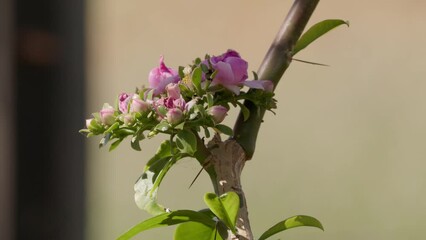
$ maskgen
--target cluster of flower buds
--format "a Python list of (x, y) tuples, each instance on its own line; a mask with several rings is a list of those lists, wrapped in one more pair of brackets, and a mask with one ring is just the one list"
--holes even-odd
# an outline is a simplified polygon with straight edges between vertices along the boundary
[[(111, 144), (111, 149), (115, 148), (126, 136), (132, 136), (132, 148), (139, 150), (139, 141), (145, 138), (145, 132), (149, 132), (146, 136), (151, 137), (159, 133), (164, 133), (172, 135), (177, 134), (180, 130), (185, 129), (198, 132), (202, 127), (209, 136), (209, 129), (228, 134), (232, 134), (232, 130), (221, 123), (225, 118), (231, 106), (239, 106), (243, 108), (242, 100), (249, 100), (269, 110), (275, 108), (275, 101), (272, 97), (273, 83), (267, 80), (248, 80), (248, 64), (235, 50), (230, 50), (219, 56), (206, 56), (204, 60), (197, 58), (192, 64), (175, 70), (166, 66), (163, 57), (160, 58), (159, 66), (151, 70), (149, 74), (149, 87), (143, 87), (132, 94), (125, 93), (119, 94), (117, 106), (113, 107), (106, 103), (99, 112), (93, 114), (93, 118), (86, 120), (86, 129), (80, 130), (88, 136), (104, 134), (104, 137), (101, 142), (101, 146), (106, 144), (109, 140), (118, 139)], [(252, 90), (246, 92), (242, 91), (243, 86), (247, 86)]]

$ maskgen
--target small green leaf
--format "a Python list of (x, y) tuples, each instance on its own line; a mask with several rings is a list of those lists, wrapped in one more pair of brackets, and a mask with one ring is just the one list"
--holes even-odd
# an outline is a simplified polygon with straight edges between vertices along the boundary
[(168, 122), (166, 121), (161, 121), (160, 123), (156, 125), (154, 129), (159, 131), (164, 132), (168, 130), (169, 130), (170, 126)]
[(136, 183), (134, 187), (135, 193), (135, 201), (138, 207), (144, 210), (153, 215), (157, 215), (165, 212), (164, 207), (157, 203), (157, 197), (158, 187), (165, 175), (171, 167), (176, 161), (172, 161), (171, 146), (170, 142), (171, 141), (167, 140), (162, 142), (156, 154), (150, 159), (146, 165), (143, 173)]
[(112, 135), (111, 133), (107, 133), (101, 140), (99, 144), (99, 148), (100, 148), (106, 145), (109, 141)]
[(206, 95), (206, 99), (208, 104), (208, 107), (212, 107), (214, 104), (214, 98), (212, 94), (211, 93), (207, 93)]
[(183, 73), (184, 67), (183, 66), (179, 66), (178, 71), (179, 76), (181, 79), (185, 77), (184, 71)]
[(109, 151), (111, 151), (118, 147), (119, 145), (123, 140), (124, 139), (119, 139), (117, 140), (110, 145)]
[(144, 172), (134, 185), (135, 195), (135, 200), (136, 204), (140, 209), (144, 210), (153, 215), (157, 215), (161, 214), (165, 212), (165, 208), (161, 205), (157, 203), (157, 196), (158, 188), (167, 172), (176, 161), (173, 160), (172, 157), (167, 157), (157, 161), (148, 168)]
[(110, 133), (119, 127), (120, 124), (117, 122), (116, 122), (108, 128), (105, 132), (108, 133)]
[(316, 227), (323, 230), (325, 229), (323, 227), (319, 220), (310, 216), (300, 215), (296, 216), (294, 216), (287, 219), (276, 224), (262, 234), (259, 240), (263, 240), (282, 231), (292, 228), (304, 226)]
[(330, 20), (325, 20), (315, 24), (308, 30), (303, 34), (297, 42), (293, 50), (293, 56), (297, 54), (297, 53), (305, 48), (317, 39), (329, 31), (343, 24), (349, 26), (349, 22), (338, 19), (328, 19)]
[(236, 103), (240, 106), (242, 114), (243, 114), (244, 120), (244, 121), (248, 121), (246, 120), (248, 119), (250, 115), (250, 111), (249, 110), (243, 103), (238, 102)]
[(198, 67), (194, 69), (192, 73), (192, 82), (193, 84), (199, 93), (201, 90), (202, 73), (202, 71), (200, 67)]
[[(227, 239), (228, 235), (227, 227), (221, 222), (217, 222), (215, 227), (210, 226), (197, 222), (187, 222), (178, 225), (175, 231), (174, 240), (220, 240)], [(216, 216), (208, 209), (204, 209), (199, 212), (207, 215), (211, 220)]]
[(219, 124), (215, 126), (216, 129), (222, 133), (226, 135), (231, 136), (233, 135), (233, 130), (229, 127), (225, 125), (221, 124)]
[(174, 225), (187, 222), (195, 222), (200, 223), (209, 227), (212, 228), (215, 226), (215, 222), (205, 214), (190, 210), (179, 210), (168, 213), (165, 213), (158, 215), (146, 220), (141, 222), (130, 229), (119, 237), (118, 236), (117, 240), (126, 240), (131, 238), (141, 232), (151, 229), (161, 227)]
[(179, 150), (183, 153), (186, 153), (193, 156), (197, 149), (197, 140), (195, 135), (191, 131), (184, 129), (180, 131), (179, 131), (177, 135), (176, 136), (176, 145)]
[(235, 234), (235, 225), (239, 209), (240, 202), (238, 194), (234, 192), (227, 192), (219, 197), (213, 193), (209, 193), (205, 194), (204, 199), (205, 203), (216, 216)]
[(141, 151), (140, 142), (139, 137), (138, 136), (134, 136), (131, 140), (131, 146), (134, 150), (139, 151)]

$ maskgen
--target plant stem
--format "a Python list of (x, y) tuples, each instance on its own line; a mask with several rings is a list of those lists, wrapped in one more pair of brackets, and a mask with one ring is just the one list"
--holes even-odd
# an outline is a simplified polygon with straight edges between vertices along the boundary
[[(258, 73), (259, 79), (273, 81), (275, 89), (285, 71), (291, 63), (292, 55), (292, 50), (297, 41), (300, 37), (319, 0), (295, 0), (287, 16), (282, 24), (263, 61), (259, 68)], [(245, 121), (241, 111), (234, 126), (234, 139), (242, 146), (246, 153), (247, 160), (251, 159), (254, 153), (258, 133), (266, 110), (257, 106), (251, 102), (246, 100), (243, 104), (250, 110), (250, 117)]]

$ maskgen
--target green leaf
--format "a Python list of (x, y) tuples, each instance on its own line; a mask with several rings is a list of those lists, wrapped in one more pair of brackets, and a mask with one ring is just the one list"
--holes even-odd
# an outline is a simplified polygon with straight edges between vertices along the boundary
[(240, 106), (242, 114), (243, 114), (244, 120), (244, 121), (248, 121), (246, 120), (248, 119), (250, 115), (250, 111), (249, 110), (243, 103), (238, 102), (236, 103)]
[(193, 156), (197, 149), (197, 140), (195, 135), (191, 131), (184, 129), (180, 131), (179, 131), (177, 135), (176, 136), (176, 145), (179, 150), (183, 153), (186, 153), (192, 156)]
[(219, 124), (215, 126), (216, 129), (222, 133), (226, 135), (231, 136), (233, 135), (233, 130), (229, 127), (225, 125)]
[(212, 228), (215, 226), (215, 222), (205, 214), (190, 210), (179, 210), (168, 213), (165, 213), (158, 215), (146, 220), (141, 222), (130, 229), (119, 237), (118, 236), (117, 240), (126, 240), (131, 238), (139, 233), (150, 229), (155, 228), (174, 225), (187, 222), (197, 222)]
[(166, 140), (162, 142), (157, 150), (156, 154), (148, 161), (146, 165), (144, 170), (146, 170), (150, 168), (151, 166), (152, 165), (159, 160), (172, 156), (171, 148), (171, 144), (169, 140)]
[(165, 212), (165, 208), (157, 202), (157, 196), (158, 188), (167, 172), (176, 161), (173, 160), (172, 157), (167, 157), (157, 161), (153, 164), (146, 170), (144, 172), (135, 184), (134, 186), (135, 194), (135, 200), (136, 204), (140, 209), (144, 210), (153, 215), (157, 215)]
[(185, 74), (183, 73), (184, 67), (183, 66), (179, 66), (178, 68), (178, 72), (179, 76), (181, 79), (185, 77)]
[(100, 148), (106, 145), (109, 141), (112, 135), (111, 133), (107, 133), (101, 140), (99, 144), (99, 148)]
[(119, 145), (123, 140), (124, 139), (119, 139), (117, 140), (110, 145), (109, 151), (111, 151), (118, 147)]
[(162, 143), (154, 156), (150, 159), (146, 165), (143, 173), (136, 183), (134, 187), (135, 193), (135, 201), (138, 207), (146, 211), (151, 214), (156, 215), (160, 214), (165, 212), (164, 207), (157, 203), (157, 197), (158, 187), (166, 174), (170, 168), (175, 162), (172, 158), (170, 141), (167, 140)]
[(310, 216), (300, 215), (296, 216), (294, 216), (287, 219), (276, 224), (262, 234), (259, 240), (263, 240), (268, 238), (273, 235), (285, 230), (292, 228), (304, 226), (316, 227), (321, 229), (324, 230), (324, 229), (322, 225), (319, 220)]
[(131, 140), (131, 147), (135, 150), (137, 151), (141, 151), (139, 136), (134, 136)]
[[(216, 227), (209, 226), (198, 222), (188, 222), (180, 224), (176, 229), (174, 236), (174, 240), (220, 240), (227, 239), (228, 235), (227, 228), (224, 224), (220, 222), (216, 222)], [(207, 215), (211, 220), (216, 216), (208, 209), (204, 209), (199, 212)]]
[(305, 48), (317, 39), (329, 31), (343, 24), (349, 26), (349, 22), (338, 19), (328, 19), (330, 20), (325, 20), (315, 24), (307, 31), (303, 34), (297, 42), (293, 50), (293, 56), (297, 54), (297, 53)]
[(212, 94), (211, 93), (207, 93), (206, 95), (206, 99), (208, 104), (208, 107), (212, 107), (214, 104), (214, 98)]
[(161, 121), (160, 123), (156, 125), (154, 129), (159, 131), (163, 132), (167, 131), (170, 127), (169, 123), (166, 121)]
[(108, 133), (113, 133), (111, 132), (118, 128), (120, 124), (118, 123), (120, 122), (116, 122), (108, 128), (105, 132)]
[(201, 90), (202, 73), (202, 71), (200, 67), (198, 67), (194, 69), (192, 73), (192, 82), (194, 85), (198, 92), (199, 94)]
[(239, 209), (240, 202), (238, 194), (234, 192), (227, 192), (219, 197), (213, 193), (209, 193), (205, 194), (204, 199), (205, 203), (216, 216), (234, 233), (235, 233), (235, 225)]

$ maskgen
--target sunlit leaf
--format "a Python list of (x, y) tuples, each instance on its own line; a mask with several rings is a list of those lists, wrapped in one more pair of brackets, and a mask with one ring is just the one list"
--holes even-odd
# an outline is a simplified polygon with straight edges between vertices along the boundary
[(320, 221), (313, 217), (309, 216), (301, 215), (297, 215), (299, 216), (294, 216), (287, 219), (276, 224), (262, 234), (259, 240), (263, 240), (268, 238), (271, 236), (288, 229), (297, 227), (306, 226), (315, 227), (324, 230), (324, 229)]
[(143, 173), (134, 186), (135, 194), (135, 201), (138, 207), (144, 210), (153, 215), (157, 215), (165, 212), (164, 207), (157, 202), (157, 197), (158, 187), (161, 183), (165, 175), (171, 167), (176, 161), (172, 159), (171, 148), (170, 141), (164, 141), (160, 146), (155, 155), (150, 159), (146, 165)]
[(205, 194), (204, 200), (206, 204), (210, 209), (219, 219), (223, 221), (226, 226), (228, 226), (235, 234), (235, 225), (239, 209), (239, 205), (240, 203), (238, 194), (234, 192), (227, 192), (219, 197), (213, 193), (209, 193)]
[(349, 26), (349, 22), (338, 19), (328, 19), (315, 24), (308, 30), (303, 34), (297, 42), (293, 50), (293, 56), (297, 54), (297, 53), (305, 48), (317, 39), (325, 34), (331, 30), (339, 26), (344, 24), (348, 26)]
[(178, 211), (173, 211), (169, 213), (165, 213), (155, 216), (140, 223), (136, 225), (119, 237), (118, 236), (117, 240), (126, 240), (131, 238), (141, 232), (151, 229), (161, 227), (174, 225), (187, 222), (195, 222), (200, 223), (211, 228), (214, 228), (215, 222), (205, 214), (190, 210), (176, 210)]
[(196, 136), (190, 131), (185, 129), (180, 131), (179, 131), (177, 135), (176, 136), (176, 145), (179, 150), (183, 153), (186, 153), (193, 156), (197, 149), (197, 143)]
[[(174, 240), (220, 240), (227, 239), (228, 235), (227, 227), (221, 222), (216, 222), (216, 225), (214, 227), (210, 226), (197, 222), (187, 222), (178, 225), (175, 231)], [(208, 215), (207, 216), (212, 220), (215, 216), (209, 209), (205, 209), (198, 212)]]

